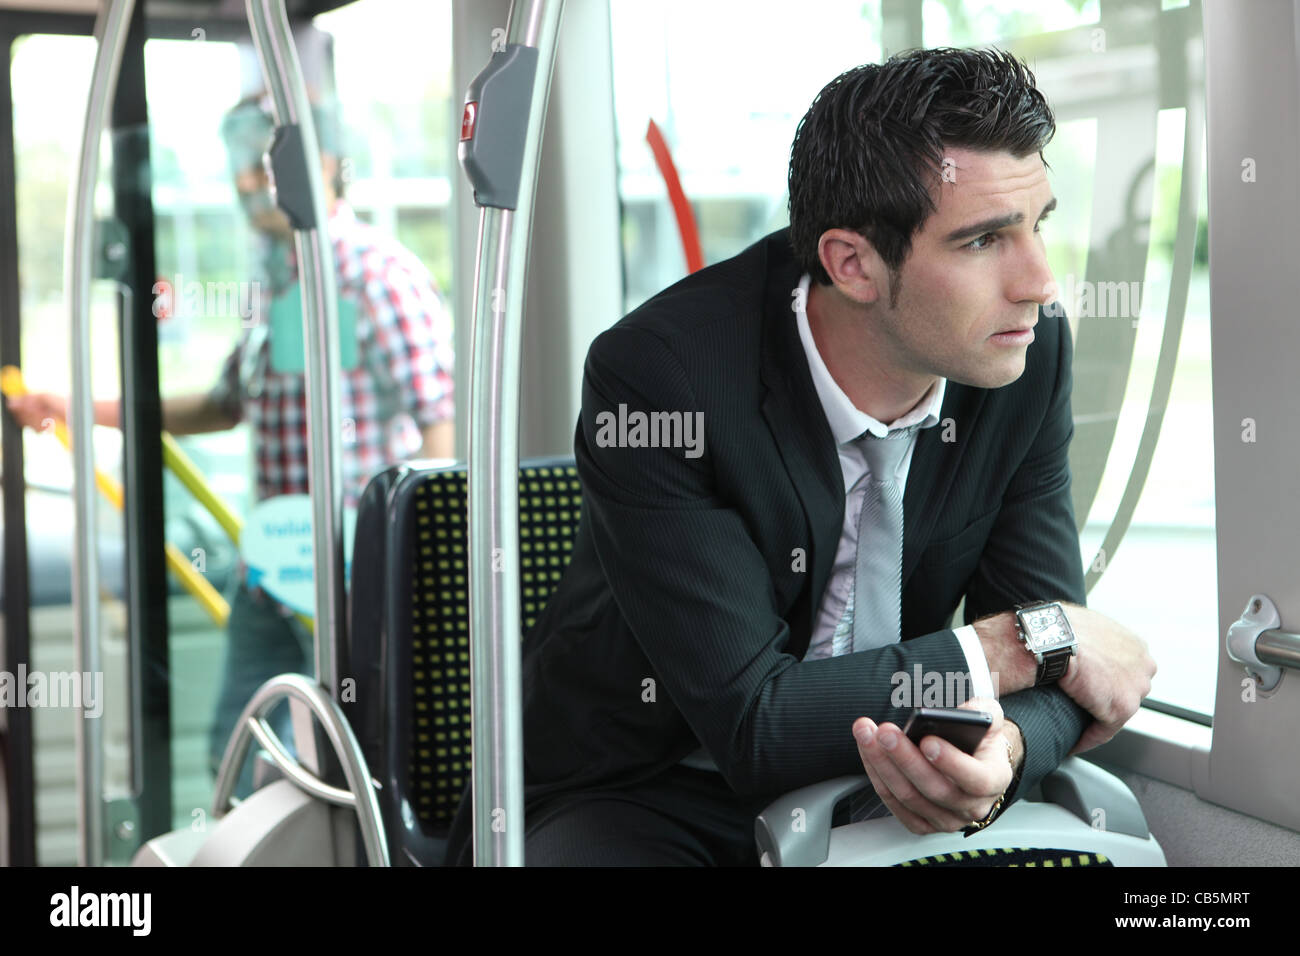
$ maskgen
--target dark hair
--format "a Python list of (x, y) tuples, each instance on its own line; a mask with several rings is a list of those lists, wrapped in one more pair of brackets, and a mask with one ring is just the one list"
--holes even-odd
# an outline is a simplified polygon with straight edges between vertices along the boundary
[(1027, 66), (1005, 51), (937, 48), (901, 52), (881, 65), (869, 64), (842, 73), (820, 92), (799, 124), (792, 147), (789, 177), (790, 240), (796, 258), (815, 281), (826, 286), (831, 281), (817, 255), (820, 236), (830, 228), (845, 228), (859, 233), (871, 242), (891, 272), (893, 299), (897, 298), (899, 272), (911, 249), (911, 238), (937, 209), (929, 186), (940, 179), (944, 147), (1010, 152), (1018, 159), (1043, 150), (1056, 133), (1053, 114)]

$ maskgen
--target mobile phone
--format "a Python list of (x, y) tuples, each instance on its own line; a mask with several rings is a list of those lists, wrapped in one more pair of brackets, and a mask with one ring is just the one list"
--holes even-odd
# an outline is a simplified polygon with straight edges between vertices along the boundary
[(934, 735), (946, 740), (967, 754), (973, 754), (992, 724), (992, 715), (986, 712), (962, 709), (932, 708), (913, 708), (903, 730), (904, 735), (917, 746), (925, 736)]

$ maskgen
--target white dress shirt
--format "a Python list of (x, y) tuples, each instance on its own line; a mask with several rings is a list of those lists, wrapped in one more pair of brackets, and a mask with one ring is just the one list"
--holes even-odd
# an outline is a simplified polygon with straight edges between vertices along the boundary
[[(941, 377), (912, 410), (887, 425), (857, 408), (831, 376), (816, 346), (805, 309), (811, 281), (806, 273), (799, 283), (800, 294), (794, 300), (798, 327), (812, 379), (836, 443), (846, 496), (844, 519), (832, 571), (821, 601), (805, 661), (847, 654), (851, 643), (852, 623), (843, 616), (855, 583), (858, 525), (868, 483), (869, 465), (857, 439), (867, 430), (879, 437), (914, 424), (926, 429), (938, 424), (947, 382)], [(994, 696), (992, 680), (983, 650), (972, 624), (954, 629), (970, 670), (972, 696)], [(895, 477), (901, 491), (905, 489), (919, 428), (909, 439)]]

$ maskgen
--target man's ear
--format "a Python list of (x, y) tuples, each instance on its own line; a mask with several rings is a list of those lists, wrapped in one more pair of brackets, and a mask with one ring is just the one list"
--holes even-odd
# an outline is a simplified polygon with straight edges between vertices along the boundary
[(820, 236), (818, 247), (819, 259), (837, 290), (854, 302), (866, 305), (888, 297), (888, 270), (872, 244), (861, 234), (846, 229), (829, 229)]

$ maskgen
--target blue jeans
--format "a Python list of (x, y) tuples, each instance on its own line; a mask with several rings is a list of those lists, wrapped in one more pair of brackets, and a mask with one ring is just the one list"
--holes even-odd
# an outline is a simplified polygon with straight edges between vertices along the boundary
[[(209, 742), (210, 766), (215, 776), (239, 716), (258, 688), (272, 677), (286, 673), (307, 673), (312, 653), (312, 635), (296, 617), (283, 615), (278, 604), (259, 590), (252, 591), (240, 580), (232, 597), (227, 629), (227, 642), (221, 686)], [(288, 705), (282, 701), (269, 715), (268, 722), (289, 750), (293, 752)], [(259, 749), (254, 741), (240, 774), (234, 795), (241, 798), (251, 794), (253, 759)]]

